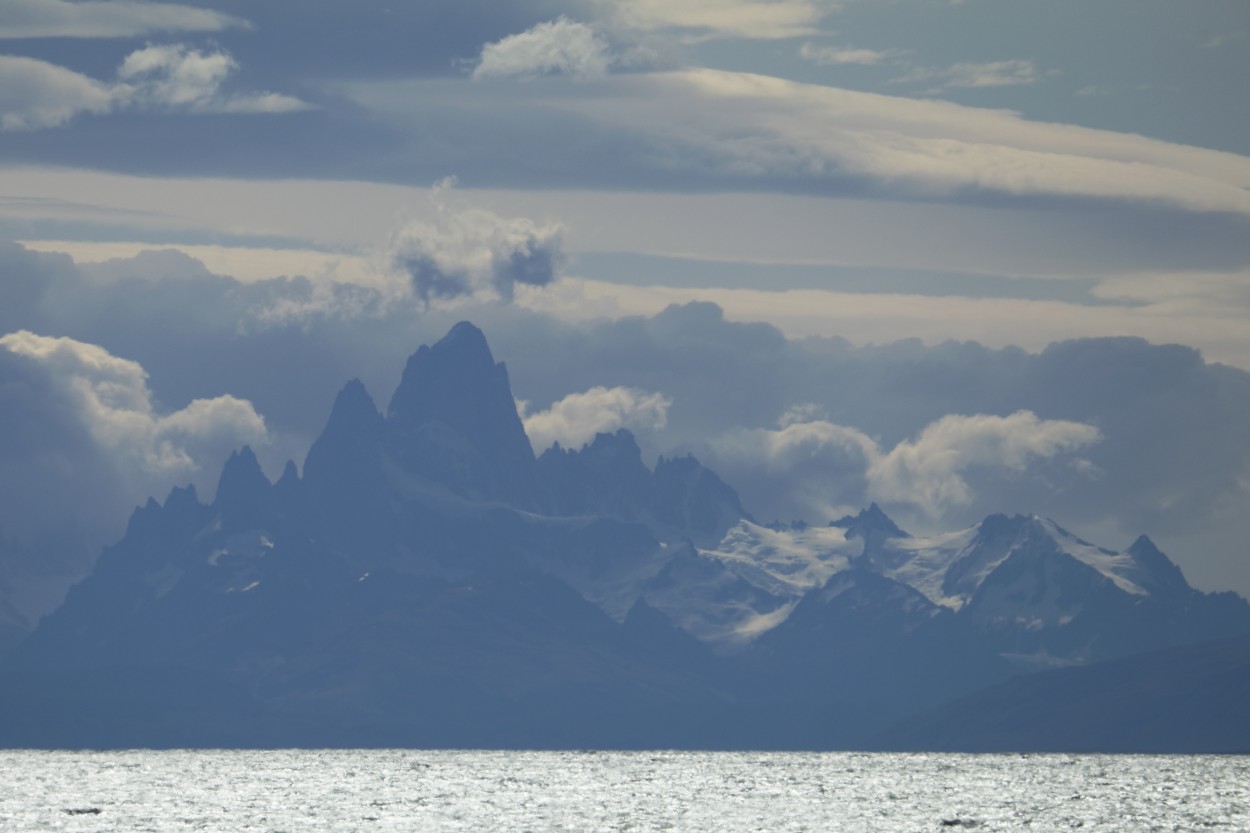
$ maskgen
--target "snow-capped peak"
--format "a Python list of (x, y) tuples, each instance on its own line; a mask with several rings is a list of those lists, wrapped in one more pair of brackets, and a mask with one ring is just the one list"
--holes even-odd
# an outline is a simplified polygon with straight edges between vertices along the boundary
[(967, 603), (988, 576), (1014, 554), (1027, 550), (1048, 549), (1066, 555), (1098, 572), (1127, 594), (1145, 596), (1149, 592), (1134, 578), (1142, 573), (1137, 561), (1129, 552), (1119, 553), (1092, 545), (1061, 527), (1052, 520), (1036, 515), (1022, 516), (992, 515), (973, 527), (957, 532), (924, 537), (890, 539), (877, 563), (888, 565), (882, 572), (889, 577), (914, 587), (935, 602), (957, 610)]

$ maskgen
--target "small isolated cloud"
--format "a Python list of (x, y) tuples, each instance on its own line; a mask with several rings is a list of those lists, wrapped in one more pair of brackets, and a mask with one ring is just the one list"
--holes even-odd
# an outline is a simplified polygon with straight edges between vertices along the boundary
[(557, 74), (583, 79), (603, 78), (615, 61), (609, 44), (592, 26), (561, 17), (556, 20), (539, 24), (526, 31), (484, 46), (472, 75), (476, 79), (511, 77), (532, 77)]
[(1233, 30), (1220, 33), (1203, 42), (1200, 46), (1204, 49), (1220, 49), (1232, 45), (1236, 45), (1250, 39), (1250, 33), (1246, 30)]
[(225, 51), (202, 52), (181, 44), (150, 46), (127, 55), (118, 72), (118, 78), (123, 83), (116, 88), (116, 95), (128, 105), (161, 108), (179, 108), (202, 112), (281, 113), (307, 109), (308, 105), (297, 98), (273, 93), (225, 93), (222, 89), (224, 84), (239, 68), (233, 57)]
[(898, 50), (876, 50), (861, 48), (846, 47), (820, 46), (807, 42), (800, 47), (799, 54), (805, 60), (821, 65), (861, 65), (870, 66), (877, 65), (901, 54)]
[(581, 393), (571, 394), (556, 402), (548, 410), (523, 417), (525, 429), (535, 450), (541, 452), (559, 441), (564, 447), (579, 448), (594, 438), (595, 434), (615, 431), (622, 428), (646, 431), (662, 430), (667, 422), (667, 413), (672, 400), (662, 394), (626, 387), (609, 388), (598, 386)]
[(906, 84), (923, 82), (933, 84), (932, 92), (955, 88), (982, 88), (1030, 85), (1041, 80), (1041, 75), (1032, 60), (1014, 59), (994, 62), (974, 63), (962, 62), (943, 69), (923, 68), (913, 70), (891, 83)]
[(619, 26), (647, 31), (670, 29), (683, 30), (693, 39), (720, 38), (738, 38), (772, 40), (816, 34), (819, 22), (838, 7), (838, 3), (827, 0), (620, 0), (611, 4), (611, 19)]
[(185, 5), (127, 0), (91, 0), (87, 2), (68, 2), (64, 0), (6, 0), (0, 7), (0, 39), (43, 38), (95, 38), (136, 37), (161, 32), (215, 32), (234, 27), (248, 27), (245, 21), (219, 12)]
[(0, 131), (33, 130), (59, 126), (82, 112), (100, 113), (109, 111), (115, 104), (113, 92), (109, 87), (79, 73), (36, 59), (0, 55)]
[[(948, 415), (926, 426), (915, 439), (901, 442), (888, 452), (861, 430), (820, 419), (806, 422), (792, 421), (804, 411), (791, 409), (778, 429), (734, 430), (710, 440), (711, 464), (739, 488), (749, 509), (766, 518), (785, 518), (796, 513), (807, 519), (830, 518), (870, 500), (914, 506), (933, 519), (972, 503), (975, 496), (966, 476), (972, 471), (1020, 476), (1032, 462), (1048, 460), (1098, 442), (1101, 433), (1091, 425), (1061, 420), (1041, 420), (1028, 410), (1005, 417)], [(1097, 470), (1077, 460), (1076, 472), (1088, 475)]]
[(823, 406), (816, 403), (803, 403), (789, 408), (778, 420), (778, 427), (784, 429), (792, 425), (815, 422), (827, 419), (827, 415)]
[(435, 190), (436, 220), (432, 223), (415, 221), (403, 227), (392, 239), (388, 253), (391, 266), (411, 279), (413, 291), (422, 302), (466, 297), (512, 299), (517, 285), (544, 287), (559, 277), (564, 261), (560, 226), (555, 223), (539, 223), (524, 217), (505, 218), (483, 209), (451, 206), (446, 197), (450, 182)]
[(82, 113), (100, 114), (128, 109), (179, 110), (201, 113), (283, 113), (306, 109), (310, 106), (297, 98), (275, 93), (229, 93), (223, 88), (240, 67), (229, 53), (222, 51), (205, 52), (180, 44), (145, 47), (126, 56), (113, 83), (105, 83), (57, 65), (35, 59), (0, 55), (0, 130), (35, 130), (60, 126)]
[(249, 402), (228, 395), (193, 401), (181, 410), (163, 414), (156, 411), (147, 382), (147, 374), (139, 363), (114, 356), (99, 346), (64, 337), (54, 338), (21, 331), (0, 337), (0, 347), (38, 363), (50, 377), (53, 388), (68, 403), (99, 448), (113, 455), (121, 468), (133, 470), (142, 476), (182, 477), (198, 470), (202, 459), (215, 459), (226, 450), (245, 443), (260, 444), (268, 440), (265, 422)]
[(1013, 60), (985, 63), (958, 63), (945, 70), (945, 86), (971, 88), (1028, 85), (1038, 82), (1040, 76), (1036, 67), (1031, 60)]

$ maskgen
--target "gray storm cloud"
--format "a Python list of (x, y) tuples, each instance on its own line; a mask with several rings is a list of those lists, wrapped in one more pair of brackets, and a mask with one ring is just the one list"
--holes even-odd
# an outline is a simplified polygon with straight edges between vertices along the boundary
[(540, 223), (525, 217), (505, 218), (485, 209), (451, 205), (445, 195), (448, 187), (440, 187), (435, 194), (437, 216), (432, 222), (414, 221), (404, 226), (392, 237), (388, 256), (394, 267), (411, 278), (414, 293), (425, 304), (440, 300), (469, 297), (512, 300), (517, 286), (544, 287), (558, 278), (564, 263), (560, 226), (555, 223)]

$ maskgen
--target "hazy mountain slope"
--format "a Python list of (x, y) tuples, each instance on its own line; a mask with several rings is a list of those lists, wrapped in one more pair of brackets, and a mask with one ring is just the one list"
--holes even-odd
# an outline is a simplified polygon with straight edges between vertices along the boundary
[(999, 752), (1250, 753), (1250, 640), (1239, 639), (1175, 648), (1083, 666), (1017, 677), (979, 693), (909, 719), (875, 740), (883, 748), (950, 751)]

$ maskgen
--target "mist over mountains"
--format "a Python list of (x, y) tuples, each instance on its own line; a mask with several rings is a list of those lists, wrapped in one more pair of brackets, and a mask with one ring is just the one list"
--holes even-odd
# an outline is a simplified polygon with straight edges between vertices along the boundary
[[(135, 510), (121, 541), (105, 550), (89, 576), (4, 659), (0, 744), (39, 746), (199, 745), (802, 748), (865, 747), (899, 742), (887, 727), (1031, 671), (1079, 666), (1170, 648), (1183, 666), (1192, 644), (1250, 635), (1250, 606), (1239, 595), (1195, 591), (1170, 559), (1143, 535), (1122, 553), (1098, 548), (1043, 517), (993, 515), (963, 531), (911, 536), (875, 505), (824, 526), (757, 522), (728, 484), (693, 456), (661, 457), (650, 467), (629, 430), (599, 434), (579, 449), (532, 450), (502, 364), (496, 362), (480, 329), (461, 321), (441, 340), (412, 354), (384, 412), (359, 380), (344, 385), (301, 470), (292, 464), (272, 483), (247, 446), (230, 456), (210, 502), (189, 486)], [(1213, 733), (1154, 735), (1143, 725), (1134, 748), (1182, 750), (1204, 746)], [(1215, 708), (1193, 719), (1213, 727), (1227, 716)], [(1037, 745), (1019, 731), (1001, 735), (1010, 746)]]

